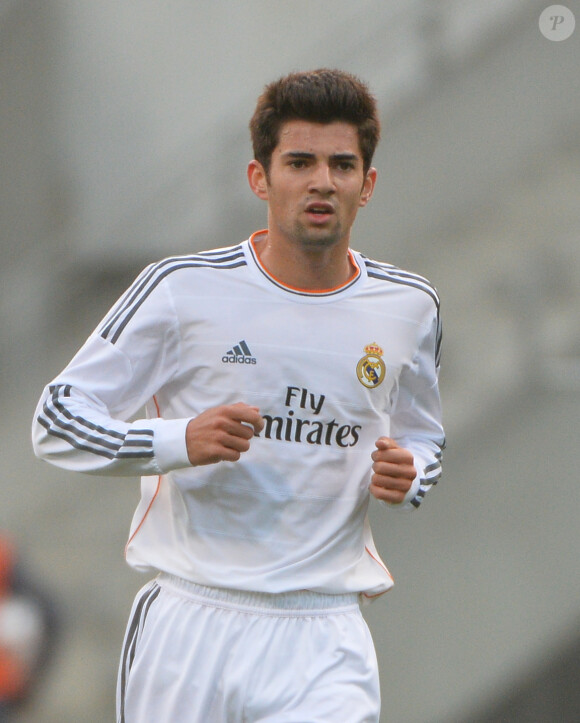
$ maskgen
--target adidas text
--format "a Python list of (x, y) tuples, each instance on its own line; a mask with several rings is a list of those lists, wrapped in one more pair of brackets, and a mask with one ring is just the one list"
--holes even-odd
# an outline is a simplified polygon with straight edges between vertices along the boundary
[(257, 362), (256, 358), (252, 357), (248, 357), (241, 355), (224, 355), (222, 358), (222, 362), (227, 363), (235, 363), (252, 364), (256, 364)]

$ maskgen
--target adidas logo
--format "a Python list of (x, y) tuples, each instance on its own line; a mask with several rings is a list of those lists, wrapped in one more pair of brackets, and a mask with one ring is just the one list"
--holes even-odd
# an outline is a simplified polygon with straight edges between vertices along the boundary
[(242, 340), (237, 344), (222, 357), (222, 363), (231, 363), (256, 364), (257, 360), (253, 356), (245, 340)]

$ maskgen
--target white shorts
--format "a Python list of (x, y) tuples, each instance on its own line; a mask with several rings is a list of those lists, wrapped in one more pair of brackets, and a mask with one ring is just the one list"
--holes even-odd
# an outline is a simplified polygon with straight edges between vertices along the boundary
[(243, 592), (208, 588), (164, 575), (142, 588), (136, 598), (127, 629), (120, 666), (117, 695), (117, 722), (123, 723), (379, 723), (380, 697), (376, 655), (369, 631), (360, 611), (356, 595), (323, 595), (306, 591), (279, 595)]

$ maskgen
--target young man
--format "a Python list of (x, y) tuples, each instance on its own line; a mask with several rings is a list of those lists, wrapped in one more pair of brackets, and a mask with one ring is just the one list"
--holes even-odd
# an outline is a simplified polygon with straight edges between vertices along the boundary
[[(380, 131), (374, 99), (360, 80), (340, 71), (322, 70), (288, 76), (268, 85), (250, 123), (255, 157), (248, 166), (249, 187), (268, 204), (268, 227), (238, 245), (166, 260), (148, 267), (111, 311), (70, 364), (45, 390), (36, 413), (33, 436), (36, 454), (64, 468), (96, 474), (142, 475), (142, 497), (133, 520), (126, 552), (128, 563), (157, 577), (138, 594), (128, 626), (119, 674), (118, 719), (124, 723), (375, 722), (379, 719), (379, 683), (374, 649), (357, 603), (383, 594), (394, 584), (374, 545), (366, 514), (371, 495), (396, 508), (416, 507), (439, 475), (443, 437), (437, 381), (440, 339), (439, 304), (436, 292), (424, 278), (369, 259), (349, 248), (350, 231), (359, 208), (370, 201), (377, 177), (371, 161)], [(145, 404), (148, 418), (126, 422)]]

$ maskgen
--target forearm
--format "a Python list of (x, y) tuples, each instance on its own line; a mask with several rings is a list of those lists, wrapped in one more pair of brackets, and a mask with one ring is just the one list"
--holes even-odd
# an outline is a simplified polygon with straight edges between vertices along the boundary
[(418, 507), (429, 490), (439, 481), (442, 472), (441, 463), (442, 452), (445, 445), (442, 429), (441, 434), (437, 439), (433, 438), (428, 440), (416, 440), (402, 439), (398, 441), (412, 452), (416, 475), (401, 507), (410, 509)]
[(440, 339), (440, 326), (434, 325), (431, 333), (426, 335), (416, 355), (414, 364), (402, 375), (398, 397), (391, 419), (391, 435), (398, 445), (408, 450), (412, 453), (416, 475), (401, 507), (408, 508), (418, 507), (425, 495), (441, 476), (441, 458), (445, 443), (445, 436), (442, 422), (441, 403), (438, 382), (438, 350)]
[(46, 388), (39, 403), (33, 422), (32, 437), (35, 454), (42, 459), (64, 469), (92, 474), (119, 476), (154, 475), (189, 465), (185, 442), (185, 431), (188, 420), (141, 419), (131, 422), (114, 419), (103, 404), (66, 384), (55, 384)]

